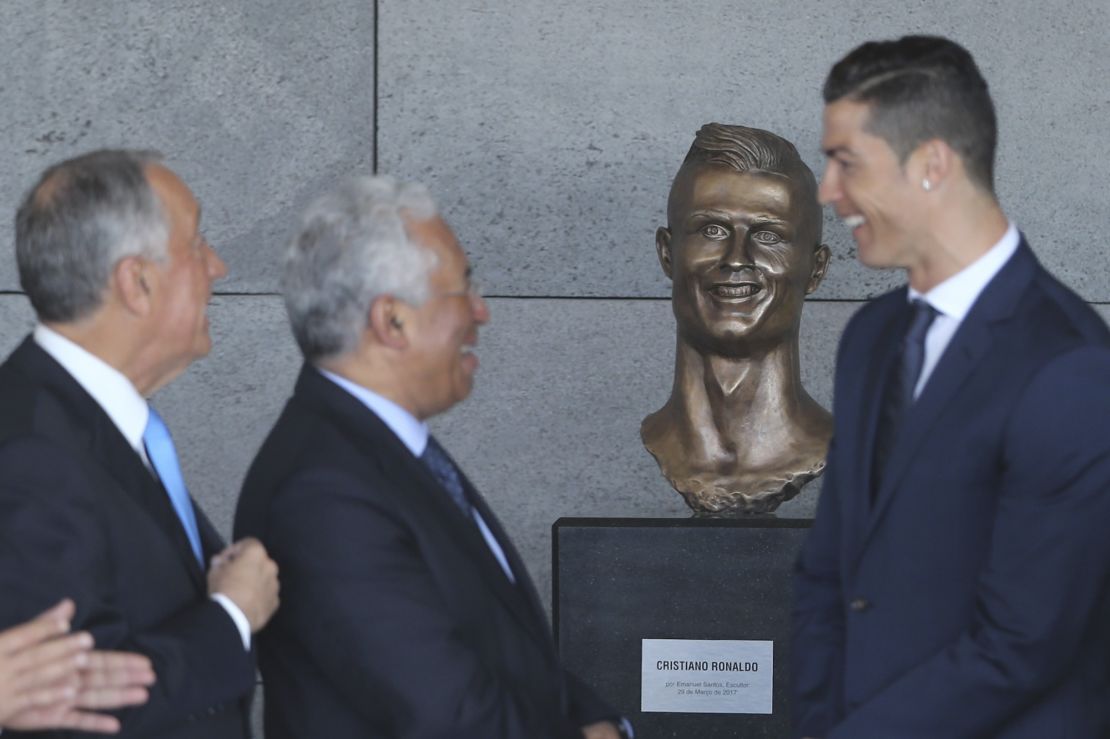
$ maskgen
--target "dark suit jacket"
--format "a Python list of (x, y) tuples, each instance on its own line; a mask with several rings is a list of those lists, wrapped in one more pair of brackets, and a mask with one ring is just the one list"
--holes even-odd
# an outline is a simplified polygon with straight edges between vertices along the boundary
[(510, 583), (472, 521), (463, 515), (421, 463), (371, 410), (310, 366), (301, 372), (293, 395), (247, 475), (236, 518), (236, 534), (260, 537), (281, 568), (282, 604), (259, 641), (267, 737), (390, 738), (512, 739), (580, 738), (579, 726), (616, 715), (560, 666), (545, 618), (527, 571), (492, 512), (466, 479), (468, 493), (504, 550), (518, 583)]
[[(166, 493), (101, 408), (61, 366), (28, 337), (0, 368), (0, 589), (0, 628), (23, 621), (68, 596), (76, 601), (75, 629), (88, 629), (100, 648), (141, 652), (151, 658), (158, 678), (146, 705), (121, 712), (123, 736), (237, 739), (249, 735), (245, 707), (254, 682), (253, 656), (246, 652), (233, 622), (220, 605), (208, 600), (206, 581)], [(198, 508), (197, 520), (206, 557), (223, 547), (217, 534)], [(72, 736), (62, 731), (50, 736)]]
[(891, 450), (874, 507), (870, 503), (872, 455), (881, 394), (910, 315), (904, 288), (869, 303), (851, 321), (840, 343), (835, 388), (835, 431), (816, 519), (798, 563), (792, 673), (795, 728), (799, 736), (897, 739), (987, 737), (1043, 739), (1100, 737), (1110, 726), (1110, 612), (1107, 601), (1110, 550), (1110, 339), (1105, 325), (1090, 308), (1043, 270), (1023, 240), (1017, 252), (985, 289), (958, 330), (907, 416)]

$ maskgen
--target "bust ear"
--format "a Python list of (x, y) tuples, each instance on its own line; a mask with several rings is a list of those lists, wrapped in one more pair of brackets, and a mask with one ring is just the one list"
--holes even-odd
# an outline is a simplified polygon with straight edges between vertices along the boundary
[(138, 255), (129, 255), (119, 260), (112, 269), (109, 288), (127, 311), (143, 317), (149, 313), (152, 303), (151, 287), (153, 275), (147, 275), (152, 266), (149, 261)]
[(665, 227), (659, 227), (656, 232), (656, 241), (657, 253), (660, 264), (665, 275), (670, 279), (672, 278), (673, 266), (672, 266), (670, 242), (671, 242), (671, 232), (669, 228)]
[(827, 272), (831, 258), (831, 252), (829, 248), (826, 244), (820, 244), (814, 252), (814, 266), (805, 291), (807, 295), (813, 293), (823, 280)]

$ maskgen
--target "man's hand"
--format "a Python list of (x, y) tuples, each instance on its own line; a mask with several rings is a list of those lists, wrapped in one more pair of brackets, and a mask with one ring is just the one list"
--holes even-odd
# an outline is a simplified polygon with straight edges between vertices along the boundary
[(65, 600), (31, 621), (0, 633), (0, 727), (27, 730), (60, 728), (110, 733), (120, 730), (118, 720), (113, 717), (91, 713), (83, 709), (109, 709), (144, 703), (147, 698), (146, 687), (154, 682), (155, 676), (149, 660), (141, 655), (91, 651), (93, 640), (89, 633), (66, 635), (74, 610), (73, 601)]
[(613, 723), (606, 721), (594, 723), (581, 728), (585, 739), (621, 739), (621, 736), (616, 726)]
[(277, 576), (278, 570), (276, 563), (268, 556), (264, 547), (256, 538), (246, 538), (234, 543), (212, 558), (208, 576), (209, 594), (220, 593), (231, 599), (247, 618), (253, 633), (257, 633), (268, 621), (279, 605), (279, 584)]

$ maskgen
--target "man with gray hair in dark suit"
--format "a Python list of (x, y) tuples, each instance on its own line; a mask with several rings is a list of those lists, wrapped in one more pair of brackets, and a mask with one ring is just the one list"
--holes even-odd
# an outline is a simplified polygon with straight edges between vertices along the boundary
[(38, 325), (0, 368), (0, 593), (0, 628), (18, 622), (67, 596), (75, 602), (74, 625), (90, 632), (101, 647), (137, 652), (149, 658), (157, 677), (147, 703), (121, 712), (122, 736), (168, 739), (241, 739), (249, 734), (247, 706), (256, 679), (250, 641), (277, 607), (276, 567), (258, 541), (244, 540), (227, 547), (188, 493), (168, 428), (146, 399), (211, 349), (206, 311), (213, 283), (227, 268), (199, 231), (200, 207), (189, 188), (151, 152), (97, 151), (50, 167), (26, 196), (16, 218), (16, 253), (22, 285), (37, 314)]
[(272, 739), (317, 736), (332, 739), (618, 739), (618, 715), (560, 665), (542, 606), (520, 556), (483, 498), (431, 434), (425, 422), (468, 397), (477, 368), (478, 329), (489, 320), (488, 307), (473, 285), (466, 255), (424, 189), (381, 177), (351, 180), (310, 207), (285, 259), (283, 290), (292, 329), (306, 359), (293, 395), (248, 473), (236, 517), (236, 534), (261, 538), (282, 568), (284, 602), (260, 642), (260, 664), (266, 687), (266, 733)]

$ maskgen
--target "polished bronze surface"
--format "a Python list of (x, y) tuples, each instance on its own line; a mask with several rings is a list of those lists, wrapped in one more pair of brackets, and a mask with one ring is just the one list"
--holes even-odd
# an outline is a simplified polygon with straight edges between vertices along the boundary
[(672, 280), (672, 304), (677, 326), (676, 366), (672, 394), (663, 407), (643, 420), (640, 436), (666, 477), (697, 513), (712, 515), (771, 512), (822, 472), (832, 426), (830, 414), (809, 396), (801, 384), (798, 339), (804, 296), (816, 290), (829, 265), (829, 250), (821, 241), (821, 214), (814, 176), (788, 141), (766, 131), (739, 126), (704, 125), (673, 182), (668, 203), (668, 226), (657, 230), (657, 252), (663, 271)]

